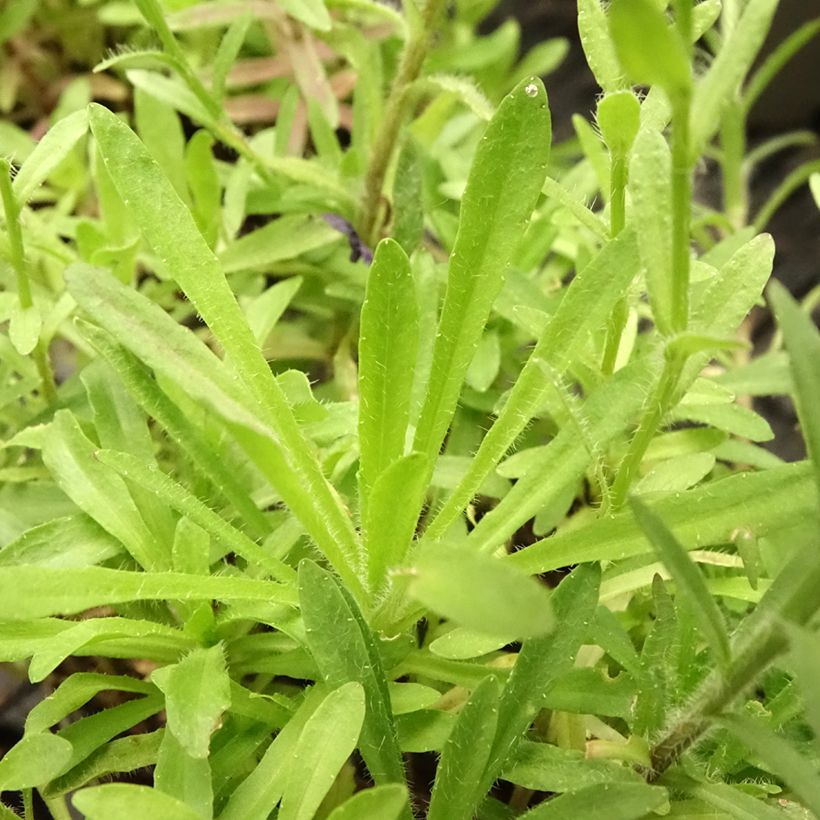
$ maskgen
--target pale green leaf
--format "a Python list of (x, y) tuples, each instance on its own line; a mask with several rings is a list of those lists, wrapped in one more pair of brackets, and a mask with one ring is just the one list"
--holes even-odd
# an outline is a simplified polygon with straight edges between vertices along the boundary
[(383, 667), (373, 635), (347, 592), (332, 575), (311, 561), (305, 560), (299, 565), (299, 580), (300, 600), (308, 646), (325, 681), (331, 686), (339, 687), (351, 681), (359, 682), (364, 688), (367, 704), (367, 711), (358, 747), (376, 784), (389, 782), (404, 782), (404, 773), (391, 711), (389, 693)]
[(428, 816), (429, 820), (453, 820), (472, 817), (475, 806), (474, 784), (481, 778), (488, 761), (495, 733), (498, 713), (499, 691), (498, 683), (492, 678), (486, 678), (474, 691), (460, 712), (441, 754), (431, 797)]
[(186, 752), (195, 758), (204, 758), (208, 756), (211, 735), (219, 723), (223, 713), (231, 705), (230, 682), (225, 664), (224, 651), (220, 644), (206, 649), (196, 649), (187, 655), (175, 665), (161, 668), (152, 674), (151, 679), (165, 695), (168, 728), (176, 737)]
[(365, 692), (358, 682), (350, 682), (329, 693), (306, 723), (293, 750), (293, 755), (278, 817), (282, 820), (313, 820), (315, 813), (343, 765), (356, 746), (365, 714)]
[(367, 289), (361, 312), (359, 343), (359, 420), (358, 424), (360, 455), (359, 482), (365, 511), (374, 484), (387, 468), (403, 455), (408, 421), (419, 333), (415, 286), (408, 259), (400, 245), (391, 239), (385, 239), (378, 245), (368, 276)]
[[(742, 526), (758, 537), (786, 528), (810, 515), (816, 503), (810, 465), (804, 463), (787, 465), (757, 473), (740, 473), (685, 492), (651, 502), (649, 506), (676, 534), (681, 543), (689, 550), (731, 542), (732, 533)], [(630, 512), (622, 512), (610, 518), (603, 518), (542, 540), (504, 559), (516, 564), (530, 573), (539, 573), (578, 562), (600, 560), (613, 561), (649, 552), (651, 548)]]
[(61, 773), (69, 762), (72, 754), (72, 745), (67, 740), (47, 732), (26, 735), (7, 752), (0, 761), (0, 790), (5, 791), (16, 790), (43, 785)]
[(332, 812), (327, 820), (360, 820), (364, 818), (378, 818), (378, 820), (399, 820), (407, 810), (407, 788), (401, 784), (386, 784), (363, 790), (355, 794)]
[(795, 400), (807, 449), (814, 466), (817, 485), (820, 492), (820, 418), (817, 413), (820, 406), (820, 336), (810, 317), (798, 307), (782, 285), (773, 282), (769, 290), (769, 295), (790, 356), (791, 372), (795, 387)]
[(600, 87), (607, 92), (616, 90), (624, 86), (623, 73), (609, 31), (607, 16), (599, 0), (578, 0), (578, 29), (583, 49), (588, 63)]
[(88, 114), (84, 111), (77, 111), (60, 120), (49, 129), (24, 162), (15, 177), (13, 184), (13, 189), (19, 203), (25, 203), (39, 187), (64, 160), (88, 130)]
[(610, 33), (620, 62), (634, 83), (661, 86), (672, 99), (687, 94), (691, 86), (691, 72), (685, 45), (676, 30), (669, 25), (665, 16), (652, 0), (615, 0), (609, 12)]
[(776, 0), (748, 0), (737, 24), (723, 43), (708, 72), (696, 87), (692, 103), (691, 135), (693, 155), (699, 155), (705, 145), (720, 127), (723, 110), (737, 92), (741, 82), (752, 65), (765, 39), (778, 4)]
[(132, 820), (137, 815), (145, 817), (155, 817), (164, 820), (203, 820), (197, 811), (178, 800), (155, 789), (130, 783), (112, 783), (81, 790), (72, 797), (73, 804), (89, 820)]
[(92, 607), (141, 600), (251, 600), (295, 604), (295, 596), (290, 588), (271, 582), (224, 576), (203, 577), (173, 573), (151, 573), (129, 572), (97, 567), (70, 569), (30, 566), (0, 567), (0, 581), (7, 592), (0, 599), (0, 620), (21, 620), (60, 614), (65, 615), (76, 614)]
[(27, 356), (33, 351), (39, 339), (42, 325), (41, 315), (39, 310), (34, 304), (24, 309), (17, 300), (12, 308), (8, 333), (11, 341), (15, 349), (20, 355)]
[(332, 227), (320, 219), (298, 215), (286, 215), (277, 219), (258, 229), (241, 237), (230, 244), (220, 253), (219, 258), (222, 268), (226, 274), (254, 270), (263, 270), (276, 263), (293, 259), (309, 251), (317, 249), (338, 241), (339, 235)]
[(186, 804), (189, 808), (193, 808), (200, 816), (208, 820), (213, 817), (213, 791), (210, 766), (207, 758), (198, 758), (192, 757), (172, 732), (166, 729), (163, 734), (162, 740), (157, 755), (153, 778), (154, 786), (157, 790)]
[(637, 135), (640, 123), (640, 104), (635, 96), (631, 91), (624, 90), (605, 95), (598, 103), (596, 113), (596, 121), (606, 144), (612, 154), (625, 156), (631, 147)]
[(551, 139), (551, 126), (545, 91), (541, 82), (533, 79), (521, 83), (504, 100), (488, 126), (475, 156), (462, 202), (458, 231), (448, 273), (448, 283), (435, 343), (430, 381), (418, 424), (413, 449), (423, 453), (432, 466), (455, 410), (462, 383), (495, 299), (502, 287), (506, 270), (537, 200), (545, 178)]
[(606, 783), (586, 787), (548, 800), (521, 816), (527, 820), (563, 820), (570, 817), (580, 820), (640, 820), (654, 810), (662, 808), (669, 800), (666, 790), (660, 787), (637, 783)]
[(554, 626), (548, 591), (538, 581), (517, 572), (508, 573), (498, 559), (445, 543), (428, 546), (414, 558), (410, 576), (409, 594), (427, 607), (467, 628), (493, 636), (521, 638), (547, 634)]

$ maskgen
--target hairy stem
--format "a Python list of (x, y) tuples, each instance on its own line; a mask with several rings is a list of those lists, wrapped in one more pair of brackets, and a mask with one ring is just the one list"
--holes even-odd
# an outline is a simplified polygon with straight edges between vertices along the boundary
[[(623, 230), (625, 223), (625, 198), (627, 178), (627, 168), (626, 155), (613, 153), (611, 159), (610, 204), (610, 235), (614, 238)], [(614, 371), (615, 364), (623, 332), (628, 316), (628, 306), (626, 295), (615, 306), (609, 319), (604, 353), (601, 366), (604, 375), (611, 375)]]
[(615, 512), (625, 504), (629, 490), (637, 474), (643, 457), (663, 418), (668, 411), (676, 390), (684, 364), (683, 359), (676, 357), (667, 360), (657, 384), (649, 400), (638, 428), (620, 465), (612, 487), (609, 512)]
[(399, 132), (404, 116), (409, 89), (419, 75), (428, 50), (429, 41), (436, 22), (445, 5), (445, 0), (427, 0), (422, 16), (422, 23), (415, 32), (411, 33), (402, 55), (401, 61), (386, 104), (382, 125), (371, 151), (371, 157), (365, 178), (365, 186), (360, 223), (360, 234), (370, 246), (375, 245), (379, 237), (381, 196), (385, 177), (395, 152)]
[(672, 119), (672, 294), (671, 318), (672, 327), (675, 332), (685, 332), (688, 323), (689, 303), (689, 278), (690, 270), (689, 245), (692, 191), (689, 141), (689, 118), (690, 98), (687, 93), (674, 103)]

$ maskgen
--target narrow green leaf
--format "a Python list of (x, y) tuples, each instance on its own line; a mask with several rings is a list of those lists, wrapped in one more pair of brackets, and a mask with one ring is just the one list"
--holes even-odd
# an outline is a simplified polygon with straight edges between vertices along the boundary
[(377, 785), (388, 782), (404, 783), (404, 773), (391, 711), (389, 693), (382, 664), (375, 641), (361, 614), (347, 592), (332, 575), (310, 560), (303, 560), (299, 566), (299, 594), (308, 647), (316, 662), (324, 680), (331, 686), (338, 687), (355, 680), (364, 687), (367, 709), (359, 743), (359, 748), (371, 774)]
[[(649, 508), (674, 530), (679, 541), (688, 550), (729, 543), (735, 529), (744, 528), (758, 537), (787, 528), (811, 514), (816, 503), (810, 465), (805, 462), (754, 473), (740, 473), (676, 495), (651, 502)], [(601, 519), (542, 540), (504, 559), (516, 564), (529, 573), (540, 573), (578, 562), (599, 560), (612, 561), (649, 552), (651, 548), (632, 513), (625, 511), (607, 519)]]
[(75, 417), (67, 410), (57, 411), (46, 435), (42, 459), (60, 488), (82, 509), (112, 535), (121, 541), (132, 556), (142, 567), (152, 570), (162, 570), (170, 567), (170, 555), (148, 529), (125, 484), (112, 470), (95, 459), (96, 446), (83, 433)]
[(557, 793), (568, 792), (602, 783), (639, 782), (639, 777), (633, 770), (614, 761), (589, 759), (580, 751), (558, 747), (551, 744), (523, 740), (502, 772), (502, 779), (530, 789)]
[(645, 85), (660, 85), (672, 99), (688, 93), (692, 83), (690, 67), (686, 47), (677, 31), (668, 24), (664, 14), (653, 0), (615, 0), (609, 12), (610, 31), (618, 58), (633, 82)]
[(118, 691), (142, 694), (152, 694), (157, 691), (151, 683), (128, 676), (93, 673), (74, 673), (59, 685), (55, 691), (31, 710), (26, 719), (25, 726), (26, 734), (31, 735), (43, 732), (62, 721), (102, 691)]
[(203, 820), (197, 811), (178, 800), (155, 789), (130, 783), (112, 783), (85, 789), (76, 793), (72, 799), (73, 805), (89, 820), (132, 820), (136, 816), (164, 818), (162, 820)]
[(419, 149), (415, 141), (410, 136), (405, 142), (399, 154), (393, 190), (393, 225), (392, 232), (395, 239), (408, 255), (412, 253), (422, 240), (424, 228), (424, 213), (422, 199), (423, 190), (422, 183), (422, 163)]
[(621, 297), (639, 267), (638, 252), (635, 233), (629, 229), (606, 245), (602, 251), (576, 275), (563, 297), (558, 309), (547, 325), (492, 427), (485, 436), (466, 473), (455, 490), (427, 528), (427, 536), (432, 539), (439, 538), (467, 505), (489, 475), (554, 389), (544, 377), (542, 365), (546, 363), (557, 378), (561, 378), (581, 354), (583, 340), (604, 326), (613, 306)]
[(24, 162), (15, 177), (13, 184), (13, 189), (19, 203), (25, 203), (37, 189), (65, 159), (88, 130), (88, 114), (84, 111), (77, 111), (60, 120), (49, 129)]
[(222, 39), (213, 61), (211, 77), (211, 90), (214, 97), (217, 101), (221, 101), (225, 93), (225, 85), (228, 73), (239, 54), (250, 26), (254, 19), (250, 12), (246, 12), (235, 19), (231, 24)]
[(499, 688), (495, 678), (486, 678), (474, 691), (460, 712), (452, 731), (442, 751), (432, 792), (428, 816), (429, 820), (471, 820), (475, 806), (474, 784), (481, 778), (490, 755), (498, 714)]
[(15, 540), (5, 545), (0, 552), (0, 566), (21, 565), (41, 565), (55, 567), (83, 567), (97, 564), (123, 553), (122, 545), (85, 514), (79, 514), (57, 518), (27, 530)]
[(646, 285), (655, 324), (663, 334), (669, 334), (671, 330), (672, 281), (671, 276), (671, 157), (670, 150), (662, 134), (655, 130), (645, 129), (638, 135), (632, 150), (629, 174), (629, 189), (631, 196), (630, 222), (637, 230), (641, 259), (646, 272)]
[(282, 820), (311, 820), (345, 762), (356, 747), (365, 714), (365, 694), (361, 684), (350, 682), (329, 693), (306, 723), (294, 749), (287, 780), (278, 817)]
[(367, 550), (369, 579), (372, 590), (377, 591), (388, 570), (402, 562), (412, 541), (417, 523), (417, 511), (404, 502), (407, 497), (419, 497), (426, 487), (423, 456), (416, 452), (396, 460), (383, 471), (372, 487), (363, 525), (364, 542)]
[(756, 754), (763, 762), (766, 768), (782, 779), (813, 814), (820, 815), (820, 783), (814, 762), (802, 756), (790, 742), (752, 719), (739, 715), (728, 715), (720, 718), (720, 723)]
[(494, 636), (523, 638), (546, 634), (554, 627), (548, 590), (535, 579), (518, 572), (508, 573), (498, 559), (477, 553), (473, 550), (444, 544), (438, 544), (424, 548), (415, 559), (409, 572), (411, 579), (408, 591), (411, 596), (434, 611), (468, 628)]
[(51, 797), (74, 791), (94, 780), (114, 774), (126, 774), (155, 764), (165, 730), (161, 729), (150, 733), (133, 735), (114, 740), (103, 746), (64, 775), (51, 782), (43, 792), (44, 796)]
[(776, 0), (748, 0), (737, 24), (723, 43), (720, 50), (705, 76), (696, 87), (692, 103), (691, 132), (693, 156), (699, 156), (704, 146), (719, 129), (724, 108), (737, 92), (741, 82), (752, 65), (765, 39), (778, 4)]
[(630, 501), (635, 517), (660, 558), (669, 570), (677, 586), (678, 594), (684, 597), (700, 623), (701, 629), (720, 665), (726, 669), (730, 660), (729, 640), (724, 619), (714, 599), (707, 589), (700, 571), (687, 552), (662, 520), (648, 506), (634, 496)]
[(97, 567), (70, 569), (30, 566), (0, 567), (0, 581), (7, 593), (0, 599), (0, 619), (9, 621), (57, 615), (76, 614), (92, 607), (142, 600), (252, 600), (295, 605), (295, 596), (290, 588), (271, 582), (224, 576), (203, 577), (176, 573), (149, 573), (129, 572)]
[(365, 298), (361, 311), (359, 343), (359, 435), (360, 457), (359, 480), (365, 511), (370, 493), (377, 479), (394, 462), (403, 455), (408, 421), (419, 333), (415, 286), (408, 258), (398, 243), (391, 239), (384, 239), (377, 247), (369, 273)]
[(502, 694), (497, 729), (493, 744), (492, 753), (482, 780), (474, 793), (476, 799), (483, 797), (506, 765), (529, 725), (535, 718), (557, 680), (572, 667), (577, 651), (586, 640), (595, 617), (600, 583), (600, 568), (596, 565), (585, 565), (577, 568), (559, 584), (551, 599), (556, 622), (559, 626), (552, 635), (526, 640), (523, 645)]
[(112, 468), (121, 476), (163, 499), (166, 503), (220, 541), (228, 548), (247, 561), (261, 567), (275, 579), (284, 582), (295, 580), (295, 573), (291, 567), (272, 555), (237, 529), (158, 468), (156, 464), (145, 464), (131, 454), (102, 449), (95, 454), (99, 462)]
[(289, 452), (280, 443), (276, 428), (261, 421), (259, 415), (264, 412), (247, 393), (236, 389), (236, 381), (223, 363), (188, 330), (177, 323), (156, 304), (117, 282), (105, 271), (76, 264), (65, 273), (69, 290), (81, 306), (121, 344), (193, 397), (207, 402), (227, 423), (235, 438), (291, 508), (352, 590), (360, 593), (361, 583), (352, 568), (358, 552), (358, 540), (348, 513), (337, 494), (324, 477), (309, 445), (304, 439), (286, 397), (267, 369), (261, 378), (274, 383), (277, 396), (286, 405), (276, 424), (289, 440), (294, 429), (301, 443)]
[(339, 235), (333, 228), (322, 220), (301, 215), (287, 215), (277, 219), (258, 229), (241, 237), (230, 244), (220, 253), (219, 258), (222, 268), (226, 274), (265, 269), (276, 263), (293, 259), (305, 253), (338, 241)]
[(134, 120), (139, 137), (172, 185), (178, 196), (186, 205), (190, 203), (190, 199), (185, 172), (184, 156), (185, 150), (185, 137), (179, 117), (174, 108), (142, 90), (137, 89), (134, 98)]
[(8, 791), (34, 787), (43, 785), (61, 773), (69, 762), (72, 754), (72, 745), (67, 740), (47, 732), (32, 734), (27, 734), (8, 751), (0, 761), (0, 790)]
[(327, 820), (361, 820), (361, 818), (378, 818), (378, 820), (399, 820), (407, 810), (407, 804), (408, 796), (406, 787), (400, 784), (387, 784), (363, 790), (355, 794), (332, 812)]
[(588, 63), (600, 87), (606, 92), (614, 91), (624, 86), (623, 75), (609, 30), (607, 16), (599, 0), (578, 0), (578, 29), (583, 49)]
[(292, 758), (293, 750), (306, 723), (325, 697), (327, 691), (321, 686), (316, 686), (308, 690), (299, 707), (270, 745), (256, 767), (233, 791), (225, 807), (219, 816), (219, 820), (266, 820), (282, 797)]
[(214, 138), (205, 130), (199, 130), (191, 138), (185, 147), (184, 164), (186, 181), (191, 193), (194, 215), (198, 226), (209, 246), (213, 247), (217, 240), (221, 216), (221, 198), (222, 190), (213, 153)]
[(40, 336), (42, 325), (41, 313), (35, 304), (24, 309), (17, 300), (12, 308), (8, 332), (9, 337), (16, 351), (21, 355), (26, 356), (30, 354), (36, 346)]
[(223, 712), (229, 708), (231, 701), (229, 679), (226, 668), (223, 647), (218, 645), (205, 649), (196, 649), (174, 665), (161, 668), (152, 674), (151, 680), (165, 695), (168, 728), (176, 737), (186, 752), (195, 758), (201, 759), (208, 756), (210, 737), (220, 720)]
[(210, 766), (207, 758), (192, 757), (171, 731), (165, 729), (157, 755), (153, 778), (154, 786), (157, 790), (180, 801), (196, 811), (204, 820), (210, 820), (213, 816), (213, 791)]
[(281, 452), (277, 469), (266, 473), (283, 499), (300, 519), (319, 547), (348, 580), (352, 589), (358, 592), (359, 586), (350, 566), (356, 562), (359, 549), (358, 540), (349, 514), (338, 495), (324, 476), (311, 447), (305, 438), (281, 389), (273, 377), (216, 259), (197, 228), (192, 216), (134, 133), (121, 120), (101, 106), (92, 105), (88, 116), (109, 174), (143, 234), (156, 253), (164, 269), (179, 284), (219, 341), (248, 392), (263, 409), (266, 422), (276, 434)]
[[(584, 473), (598, 456), (595, 448), (603, 448), (617, 436), (622, 435), (639, 411), (646, 398), (655, 365), (651, 357), (636, 360), (620, 370), (590, 394), (583, 406), (583, 416), (568, 422), (551, 442), (539, 451), (537, 458), (525, 476), (514, 485), (497, 506), (484, 515), (467, 538), (467, 542), (482, 552), (492, 552), (527, 521), (556, 499), (563, 499), (576, 488)], [(574, 558), (564, 564), (576, 563)]]
[(463, 380), (496, 297), (501, 290), (506, 272), (544, 183), (551, 142), (551, 126), (545, 91), (540, 81), (533, 79), (521, 82), (503, 101), (487, 128), (476, 153), (462, 200), (459, 228), (450, 262), (448, 283), (435, 343), (430, 381), (416, 432), (414, 450), (424, 453), (432, 467), (453, 415)]
[(768, 293), (790, 356), (790, 367), (795, 387), (795, 399), (803, 435), (809, 455), (814, 465), (815, 477), (820, 493), (820, 418), (817, 413), (820, 406), (820, 335), (808, 314), (801, 310), (781, 284), (772, 281)]
[(268, 534), (270, 526), (264, 516), (251, 499), (249, 491), (229, 468), (195, 424), (167, 397), (145, 366), (130, 352), (116, 343), (109, 334), (90, 324), (80, 321), (81, 332), (113, 368), (129, 392), (147, 414), (163, 428), (193, 462), (195, 466), (233, 505), (248, 528), (257, 535)]
[(591, 786), (550, 799), (522, 815), (527, 820), (560, 820), (571, 817), (580, 820), (639, 820), (655, 810), (663, 807), (669, 800), (666, 790), (660, 787), (643, 784), (609, 783)]
[(807, 629), (788, 624), (787, 631), (791, 647), (790, 664), (796, 674), (796, 679), (803, 696), (804, 707), (807, 721), (814, 734), (816, 748), (820, 748), (820, 703), (815, 696), (816, 681), (820, 680), (820, 642), (817, 635)]

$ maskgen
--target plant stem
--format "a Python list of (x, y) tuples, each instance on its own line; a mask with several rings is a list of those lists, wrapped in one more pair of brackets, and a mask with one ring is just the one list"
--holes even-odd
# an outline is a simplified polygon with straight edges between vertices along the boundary
[(421, 25), (410, 35), (402, 55), (401, 61), (386, 104), (382, 125), (371, 152), (371, 158), (365, 177), (365, 186), (360, 223), (360, 234), (371, 247), (377, 243), (380, 230), (380, 210), (382, 191), (386, 174), (395, 152), (399, 132), (404, 116), (408, 93), (411, 85), (418, 77), (428, 50), (429, 42), (435, 24), (445, 5), (445, 0), (427, 0), (422, 16)]
[(687, 92), (673, 103), (672, 126), (672, 295), (671, 318), (673, 332), (685, 332), (688, 323), (689, 301), (689, 245), (692, 189), (691, 178), (691, 164), (689, 148), (689, 119), (690, 97)]
[(723, 178), (723, 196), (724, 210), (733, 227), (738, 229), (744, 225), (747, 217), (748, 204), (744, 181), (743, 162), (746, 151), (745, 122), (741, 105), (735, 101), (727, 110), (721, 124), (721, 147), (722, 151), (721, 166)]
[(608, 512), (615, 512), (624, 505), (630, 488), (636, 476), (646, 450), (669, 407), (676, 390), (685, 361), (678, 356), (666, 360), (665, 365), (654, 391), (650, 397), (639, 426), (620, 465), (612, 487)]
[(761, 675), (772, 661), (787, 648), (788, 643), (781, 625), (784, 621), (803, 625), (811, 619), (820, 607), (820, 566), (815, 543), (810, 540), (797, 552), (778, 576), (756, 609), (740, 626), (733, 640), (733, 662), (725, 676), (716, 669), (706, 677), (686, 710), (671, 721), (651, 750), (652, 770), (648, 779), (653, 783), (690, 748), (706, 731), (712, 719), (724, 710)]
[(33, 788), (26, 788), (22, 790), (23, 807), (25, 820), (35, 820), (33, 804)]
[[(21, 309), (26, 310), (33, 307), (33, 298), (27, 268), (20, 221), (20, 208), (11, 184), (10, 165), (7, 160), (1, 160), (0, 165), (0, 188), (9, 242), (10, 261), (16, 277), (18, 296)], [(44, 398), (50, 404), (55, 403), (57, 398), (56, 389), (48, 357), (47, 350), (42, 338), (39, 337), (32, 354), (40, 379)]]
[[(610, 191), (610, 235), (613, 239), (623, 230), (625, 223), (625, 198), (627, 178), (627, 170), (626, 155), (613, 152), (611, 156)], [(604, 375), (609, 375), (613, 373), (622, 335), (628, 316), (628, 304), (625, 295), (614, 307), (608, 324), (605, 348), (601, 367)]]

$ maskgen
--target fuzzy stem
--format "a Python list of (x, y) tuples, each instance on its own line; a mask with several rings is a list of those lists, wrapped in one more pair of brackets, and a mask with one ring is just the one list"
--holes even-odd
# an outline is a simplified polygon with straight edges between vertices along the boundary
[(648, 779), (653, 783), (694, 744), (700, 739), (714, 718), (731, 705), (733, 701), (761, 675), (773, 660), (787, 648), (787, 640), (782, 628), (784, 622), (803, 624), (813, 617), (820, 606), (820, 561), (817, 557), (817, 544), (809, 540), (779, 574), (756, 609), (740, 626), (733, 640), (733, 661), (726, 675), (716, 670), (706, 677), (686, 710), (671, 721), (651, 750), (652, 770)]
[(612, 487), (608, 512), (615, 512), (623, 506), (647, 448), (669, 408), (677, 387), (684, 364), (684, 360), (678, 357), (668, 358), (657, 384), (650, 398), (638, 428), (620, 465)]
[(744, 225), (748, 214), (748, 204), (743, 171), (746, 150), (745, 129), (745, 121), (741, 105), (735, 101), (727, 110), (721, 126), (721, 146), (722, 150), (721, 165), (723, 180), (723, 196), (724, 210), (734, 228), (738, 229)]
[(421, 26), (411, 34), (403, 52), (400, 64), (387, 101), (382, 124), (371, 152), (371, 157), (365, 177), (365, 186), (360, 224), (360, 234), (371, 247), (375, 245), (381, 228), (379, 214), (384, 181), (395, 151), (399, 132), (404, 116), (409, 89), (414, 81), (419, 77), (434, 26), (445, 5), (445, 0), (427, 0), (423, 13)]
[[(613, 153), (611, 157), (610, 190), (610, 236), (614, 238), (623, 230), (625, 223), (625, 198), (627, 178), (627, 163), (625, 154)], [(604, 354), (601, 367), (605, 376), (613, 373), (622, 335), (628, 316), (628, 304), (625, 295), (614, 307), (608, 325)]]
[(683, 332), (687, 329), (689, 308), (689, 276), (690, 272), (689, 245), (692, 190), (689, 139), (689, 118), (690, 98), (688, 94), (679, 98), (673, 105), (672, 126), (672, 296), (671, 320), (673, 332)]

